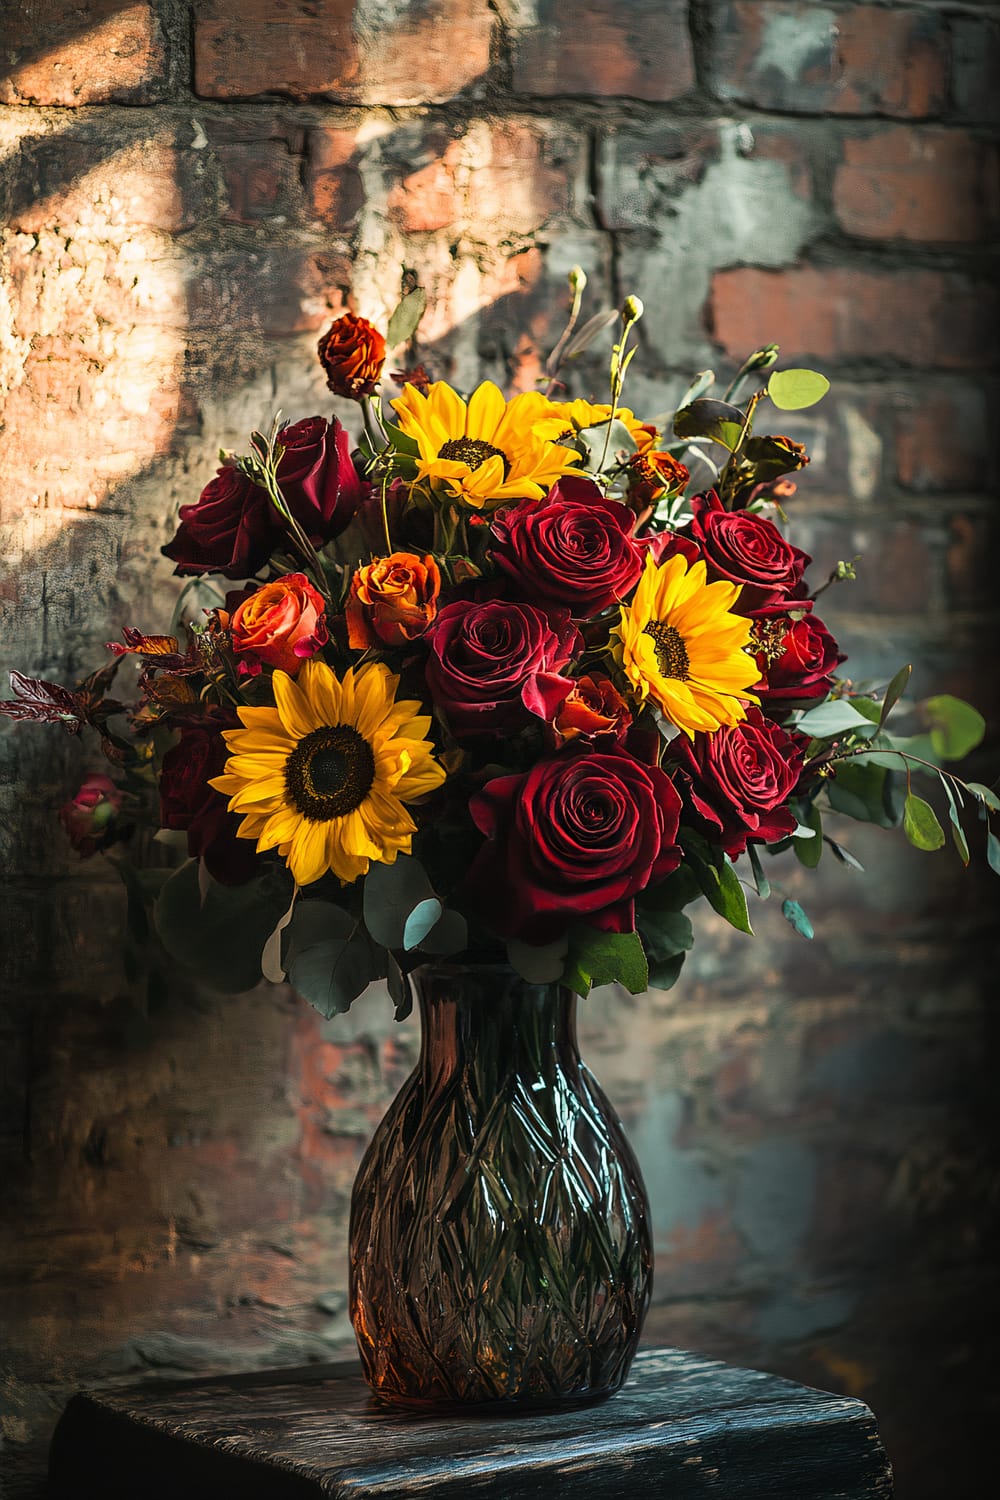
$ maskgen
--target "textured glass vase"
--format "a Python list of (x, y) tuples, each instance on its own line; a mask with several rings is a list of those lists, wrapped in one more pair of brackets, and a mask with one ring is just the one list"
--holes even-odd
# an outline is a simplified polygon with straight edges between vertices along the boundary
[(560, 985), (530, 985), (505, 966), (425, 967), (413, 975), (422, 1016), (420, 1060), (377, 1130), (356, 1177), (351, 1212), (351, 1314), (367, 1379), (379, 1398), (414, 1407), (537, 1406), (595, 1399), (618, 1390), (628, 1374), (649, 1300), (651, 1265), (648, 1203), (637, 1163), (613, 1109), (578, 1055), (575, 1030), (575, 997)]

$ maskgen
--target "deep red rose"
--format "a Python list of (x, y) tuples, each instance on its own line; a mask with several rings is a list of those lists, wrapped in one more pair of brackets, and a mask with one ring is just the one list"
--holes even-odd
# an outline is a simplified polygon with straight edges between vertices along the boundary
[(634, 895), (663, 878), (680, 864), (681, 852), (675, 843), (682, 802), (668, 775), (656, 767), (643, 765), (622, 751), (590, 752), (570, 748), (538, 762), (529, 772), (493, 779), (470, 803), (471, 815), (487, 840), (473, 862), (466, 886), (468, 909), (498, 935), (540, 944), (554, 940), (582, 916), (590, 926), (616, 932), (634, 931)]
[(426, 667), (426, 680), (436, 705), (443, 710), (457, 739), (482, 734), (498, 735), (523, 727), (533, 713), (549, 722), (574, 683), (560, 674), (582, 643), (567, 610), (554, 609), (547, 611), (529, 604), (501, 599), (482, 601), (464, 599), (442, 608), (427, 638), (432, 648)]
[(350, 522), (367, 492), (354, 467), (348, 434), (336, 417), (330, 422), (316, 415), (284, 427), (278, 438), (284, 449), (277, 468), (279, 485), (290, 510), (314, 543), (321, 544), (339, 535)]
[(576, 619), (585, 619), (622, 600), (631, 591), (641, 574), (648, 546), (630, 535), (635, 518), (627, 506), (606, 498), (592, 480), (565, 475), (542, 501), (526, 501), (499, 514), (492, 522), (493, 558), (529, 599), (565, 607)]
[(91, 773), (85, 777), (74, 797), (62, 805), (59, 811), (59, 818), (74, 850), (83, 858), (87, 858), (115, 843), (125, 833), (120, 824), (119, 818), (123, 794), (111, 779), (100, 773)]
[(371, 395), (377, 387), (385, 359), (386, 346), (384, 337), (367, 319), (348, 313), (335, 320), (320, 340), (318, 346), (319, 359), (327, 376), (327, 384), (336, 395), (353, 399)]
[(823, 622), (812, 614), (810, 601), (795, 601), (795, 618), (785, 610), (762, 611), (755, 616), (750, 646), (756, 647), (757, 662), (763, 675), (761, 683), (753, 688), (766, 712), (774, 714), (809, 705), (826, 697), (833, 686), (832, 671), (847, 658)]
[(219, 469), (215, 478), (205, 487), (197, 503), (180, 507), (180, 525), (173, 540), (160, 550), (176, 564), (175, 573), (181, 576), (217, 572), (231, 579), (246, 578), (256, 573), (268, 560), (280, 530), (280, 518), (265, 491), (254, 484), (236, 468), (228, 465)]
[(736, 613), (748, 615), (764, 606), (783, 600), (795, 589), (811, 559), (809, 555), (787, 542), (773, 523), (761, 515), (725, 509), (714, 491), (692, 499), (693, 518), (686, 532), (699, 546), (707, 564), (707, 581), (724, 580), (741, 586), (741, 594), (734, 607)]
[(681, 734), (672, 741), (668, 750), (685, 788), (688, 810), (710, 839), (733, 858), (744, 851), (748, 842), (771, 844), (793, 833), (797, 820), (784, 804), (796, 788), (802, 767), (801, 737), (795, 738), (752, 706), (744, 721), (733, 727), (723, 727), (711, 734), (696, 733), (693, 743)]
[(239, 885), (249, 880), (258, 868), (253, 841), (237, 837), (240, 815), (228, 812), (226, 796), (207, 785), (209, 779), (223, 773), (229, 753), (222, 735), (222, 729), (238, 727), (237, 720), (220, 717), (182, 724), (180, 740), (163, 757), (160, 781), (160, 823), (163, 828), (186, 831), (189, 856), (204, 857), (209, 874), (223, 885)]

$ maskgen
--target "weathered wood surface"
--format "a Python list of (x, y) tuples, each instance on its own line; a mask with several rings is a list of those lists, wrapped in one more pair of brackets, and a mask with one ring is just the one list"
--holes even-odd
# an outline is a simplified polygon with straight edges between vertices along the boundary
[(428, 1417), (392, 1411), (373, 1402), (354, 1362), (181, 1383), (153, 1383), (122, 1390), (79, 1394), (68, 1405), (52, 1441), (50, 1474), (53, 1500), (226, 1500), (328, 1500), (332, 1497), (488, 1497), (517, 1500), (574, 1494), (580, 1500), (621, 1496), (642, 1487), (675, 1500), (866, 1500), (892, 1495), (890, 1469), (871, 1410), (861, 1402), (671, 1349), (641, 1350), (624, 1391), (602, 1404), (528, 1416)]

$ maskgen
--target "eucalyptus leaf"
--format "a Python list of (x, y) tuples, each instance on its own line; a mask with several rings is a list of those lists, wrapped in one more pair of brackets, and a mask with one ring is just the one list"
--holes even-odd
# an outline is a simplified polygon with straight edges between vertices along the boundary
[(393, 349), (409, 341), (416, 330), (427, 304), (426, 292), (418, 287), (409, 292), (402, 298), (389, 319), (386, 336), (387, 348)]
[(912, 673), (912, 664), (907, 664), (898, 670), (891, 680), (886, 690), (877, 724), (878, 729), (882, 728), (892, 709), (904, 692)]
[(413, 1007), (413, 988), (409, 973), (401, 967), (396, 957), (390, 950), (386, 952), (387, 988), (395, 1007), (395, 1020), (400, 1023), (409, 1016)]
[(754, 878), (755, 888), (758, 896), (762, 899), (766, 899), (770, 896), (771, 888), (769, 880), (762, 868), (758, 848), (752, 843), (748, 843), (746, 851)]
[(210, 984), (226, 992), (235, 993), (253, 988), (262, 979), (261, 956), (267, 938), (288, 906), (293, 882), (285, 870), (270, 866), (243, 886), (224, 886), (210, 879), (202, 897), (197, 860), (191, 860), (175, 872), (164, 885), (154, 908), (155, 927), (165, 948), (176, 959), (197, 972)]
[(271, 983), (280, 983), (287, 977), (282, 958), (282, 949), (284, 933), (292, 918), (299, 891), (297, 886), (293, 891), (289, 906), (272, 931), (265, 944), (262, 952), (261, 963), (263, 977)]
[(976, 782), (970, 782), (965, 784), (967, 789), (978, 800), (993, 811), (1000, 811), (1000, 797), (991, 788)]
[(796, 729), (815, 738), (825, 738), (851, 733), (865, 736), (875, 731), (868, 716), (856, 708), (846, 699), (833, 699), (803, 713), (795, 725)]
[(364, 920), (368, 931), (375, 942), (388, 949), (402, 949), (405, 945), (404, 935), (408, 917), (419, 904), (436, 896), (430, 881), (419, 861), (415, 857), (399, 854), (393, 863), (372, 863), (364, 880), (363, 903)]
[(927, 851), (932, 851), (942, 847), (945, 842), (945, 835), (931, 805), (915, 794), (909, 792), (905, 801), (903, 822), (904, 832), (909, 840), (916, 848)]
[(708, 398), (699, 398), (676, 413), (674, 420), (674, 431), (677, 436), (683, 438), (707, 437), (725, 447), (731, 452), (735, 451), (744, 428), (745, 414), (740, 408), (730, 403)]
[(563, 359), (573, 358), (584, 352), (602, 332), (618, 321), (619, 315), (618, 310), (607, 310), (594, 315), (577, 330), (566, 345), (562, 355)]
[(564, 936), (547, 945), (535, 945), (512, 939), (507, 943), (507, 957), (511, 965), (520, 976), (530, 983), (541, 984), (556, 982), (562, 978), (569, 946), (569, 938)]
[(800, 903), (787, 897), (782, 904), (782, 914), (798, 933), (808, 940), (812, 940), (814, 936), (814, 928), (808, 916)]
[(294, 907), (291, 918), (284, 931), (282, 942), (282, 962), (286, 970), (296, 955), (310, 947), (336, 939), (346, 941), (353, 935), (358, 926), (357, 920), (343, 907), (333, 902), (301, 897)]
[[(806, 813), (808, 829), (813, 836), (808, 839), (796, 838), (793, 846), (798, 861), (806, 868), (815, 868), (819, 863), (823, 852), (822, 817), (819, 809), (815, 804), (811, 804)], [(797, 829), (797, 834), (801, 831)]]
[(852, 853), (827, 835), (825, 841), (839, 862), (864, 873), (864, 866)]
[(783, 410), (798, 410), (810, 407), (820, 401), (830, 388), (830, 381), (821, 373), (807, 369), (788, 369), (772, 373), (767, 384), (767, 393), (774, 405)]
[(435, 896), (431, 896), (419, 902), (410, 912), (405, 921), (403, 935), (403, 948), (408, 951), (421, 946), (422, 942), (436, 926), (443, 913), (442, 902)]
[(893, 776), (884, 766), (877, 764), (860, 764), (862, 759), (868, 762), (869, 756), (854, 758), (838, 766), (836, 777), (825, 782), (826, 795), (832, 809), (860, 821), (870, 822), (885, 828), (896, 826), (899, 820), (892, 799)]
[(961, 800), (961, 792), (952, 786), (951, 777), (941, 774), (939, 779), (947, 797), (952, 836), (955, 846), (964, 865), (968, 866), (970, 862), (970, 855), (967, 841), (961, 821), (959, 809), (959, 804)]
[(678, 979), (687, 954), (682, 950), (663, 959), (649, 958), (649, 975), (648, 979), (649, 987), (665, 991), (671, 989)]
[(985, 719), (976, 709), (966, 702), (951, 695), (945, 694), (926, 699), (922, 706), (931, 723), (930, 738), (937, 755), (946, 760), (960, 760), (979, 745), (985, 735)]
[[(696, 375), (678, 403), (677, 409), (681, 410), (691, 405), (698, 399), (704, 396), (715, 383), (715, 373), (711, 370), (705, 370)], [(665, 414), (663, 421), (655, 421), (654, 425), (661, 428), (665, 425), (667, 419)]]
[(468, 926), (465, 917), (453, 910), (445, 909), (437, 923), (421, 941), (419, 946), (423, 952), (440, 956), (452, 956), (462, 952), (468, 945)]
[(289, 965), (288, 978), (294, 989), (326, 1018), (346, 1012), (352, 1003), (379, 974), (371, 946), (364, 934), (359, 932), (347, 940), (333, 938), (296, 952)]
[[(616, 418), (611, 424), (605, 422), (580, 430), (577, 437), (589, 454), (587, 465), (589, 472), (603, 472), (617, 464), (617, 455), (623, 450), (631, 455), (637, 451), (635, 439), (623, 422)], [(603, 463), (603, 467), (599, 470), (596, 465)]]
[(996, 873), (1000, 875), (1000, 840), (992, 831), (988, 833), (987, 842), (987, 857), (990, 868)]

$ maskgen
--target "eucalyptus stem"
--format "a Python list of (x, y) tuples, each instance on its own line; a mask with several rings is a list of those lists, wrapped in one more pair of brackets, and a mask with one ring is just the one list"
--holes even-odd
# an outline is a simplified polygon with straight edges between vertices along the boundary
[(370, 396), (364, 396), (360, 403), (365, 431), (374, 452), (381, 453), (389, 446), (389, 440), (382, 421), (381, 415)]
[(580, 267), (574, 266), (569, 274), (569, 282), (573, 297), (571, 308), (566, 326), (547, 362), (547, 369), (549, 376), (548, 384), (544, 393), (546, 397), (550, 397), (557, 382), (557, 376), (564, 350), (575, 328), (581, 309), (583, 292), (587, 283), (586, 273)]
[(626, 347), (629, 334), (642, 315), (644, 306), (638, 298), (631, 296), (625, 300), (623, 312), (623, 328), (620, 342), (614, 346), (611, 364), (611, 407), (598, 473), (603, 472), (610, 443), (611, 434), (624, 384), (625, 374), (636, 346), (628, 353)]

